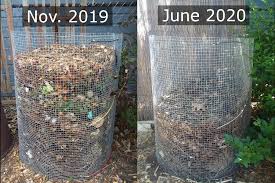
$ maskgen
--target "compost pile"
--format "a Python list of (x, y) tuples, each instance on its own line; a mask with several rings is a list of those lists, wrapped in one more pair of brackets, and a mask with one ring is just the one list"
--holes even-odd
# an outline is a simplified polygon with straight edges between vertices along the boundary
[[(243, 122), (246, 119), (243, 113), (245, 114), (244, 110), (250, 110), (246, 107), (245, 109), (236, 107), (233, 113), (228, 112), (228, 114), (222, 117), (220, 111), (224, 111), (224, 105), (214, 106), (210, 104), (215, 99), (211, 99), (211, 92), (207, 91), (210, 95), (201, 95), (191, 94), (186, 91), (180, 90), (173, 90), (168, 94), (161, 97), (155, 109), (156, 131), (156, 138), (157, 158), (162, 160), (158, 162), (163, 163), (163, 167), (175, 174), (181, 177), (190, 177), (197, 180), (201, 180), (202, 177), (211, 180), (221, 177), (234, 169), (232, 162), (234, 158), (232, 150), (224, 143), (224, 134), (228, 133), (237, 135), (241, 135), (244, 127)], [(211, 107), (216, 108), (216, 110), (211, 109)], [(222, 101), (223, 101), (222, 96), (220, 96)], [(221, 125), (223, 122), (224, 126)]]
[(108, 160), (111, 150), (115, 110), (114, 97), (111, 95), (114, 89), (114, 76), (116, 72), (116, 67), (115, 50), (110, 46), (99, 44), (92, 44), (87, 46), (65, 45), (54, 44), (49, 46), (35, 49), (35, 50), (18, 55), (15, 62), (16, 88), (20, 150), (20, 157), (23, 162), (32, 166), (32, 168), (52, 177), (61, 178), (69, 178), (82, 179), (89, 176), (96, 171)]

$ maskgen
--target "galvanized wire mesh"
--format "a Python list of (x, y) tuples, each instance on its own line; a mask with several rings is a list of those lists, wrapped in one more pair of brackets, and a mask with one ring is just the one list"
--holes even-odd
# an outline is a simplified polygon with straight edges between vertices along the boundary
[(107, 161), (111, 154), (111, 150), (115, 113), (115, 99), (112, 94), (117, 88), (117, 82), (115, 78), (119, 71), (122, 39), (122, 35), (110, 34), (86, 34), (76, 35), (73, 33), (46, 33), (48, 34), (34, 33), (28, 35), (24, 33), (14, 32), (13, 37), (16, 58), (14, 64), (16, 83), (16, 95), (20, 159), (35, 170), (44, 174), (51, 178), (62, 179), (72, 178), (81, 180), (89, 177), (100, 169)]
[(224, 142), (224, 134), (242, 135), (250, 119), (250, 103), (251, 83), (249, 75), (251, 68), (250, 58), (251, 54), (251, 40), (240, 38), (194, 38), (166, 37), (150, 36), (151, 69), (155, 123), (156, 125), (156, 156), (161, 166), (177, 176), (190, 178), (203, 181), (217, 179), (228, 175), (234, 170), (233, 159), (233, 152)]

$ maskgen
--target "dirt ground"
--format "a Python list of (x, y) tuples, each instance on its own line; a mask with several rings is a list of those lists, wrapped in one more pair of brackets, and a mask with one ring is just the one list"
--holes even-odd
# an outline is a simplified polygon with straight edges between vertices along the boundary
[[(111, 182), (115, 183), (126, 182), (133, 182), (148, 183), (152, 182), (163, 183), (195, 183), (197, 182), (189, 179), (184, 180), (168, 174), (158, 166), (154, 154), (154, 131), (151, 124), (138, 124), (138, 131), (137, 142), (136, 139), (136, 132), (127, 130), (121, 127), (118, 121), (115, 131), (112, 157), (111, 159), (102, 171), (85, 183)], [(1, 161), (1, 182), (6, 183), (54, 183), (65, 182), (63, 183), (78, 182), (75, 180), (53, 181), (48, 179), (47, 177), (33, 171), (20, 162), (18, 154), (18, 140), (15, 139), (13, 148)], [(275, 165), (265, 162), (262, 165), (256, 168), (245, 169), (241, 168), (236, 174), (235, 178), (225, 180), (221, 183), (231, 182), (244, 183), (271, 183), (275, 182)], [(15, 137), (17, 136), (16, 113), (16, 109), (15, 105), (4, 105), (6, 115), (9, 122), (9, 126), (12, 130)], [(136, 146), (137, 145), (138, 150), (136, 153)], [(136, 170), (136, 162), (138, 166)]]
[[(97, 174), (85, 183), (93, 183), (110, 182), (117, 183), (132, 182), (136, 182), (137, 177), (136, 170), (136, 131), (127, 129), (121, 126), (119, 121), (117, 121), (116, 124), (114, 137), (112, 157), (104, 168)], [(79, 182), (76, 180), (70, 180), (56, 181), (50, 180), (45, 176), (31, 170), (31, 168), (27, 167), (22, 163), (20, 162), (18, 152), (17, 126), (16, 121), (16, 109), (15, 105), (5, 105), (4, 109), (7, 118), (9, 122), (9, 126), (11, 129), (15, 138), (14, 145), (12, 149), (1, 161), (1, 182), (6, 183), (61, 183)]]
[[(145, 122), (138, 122), (138, 135), (137, 139), (138, 157), (138, 165), (137, 169), (138, 173), (138, 182), (141, 183), (157, 182), (158, 183), (197, 183), (196, 181), (189, 179), (182, 179), (169, 174), (164, 171), (158, 164), (155, 158), (154, 141), (154, 132), (152, 122), (149, 123)], [(263, 164), (256, 168), (252, 168), (248, 169), (240, 168), (235, 177), (229, 178), (219, 181), (219, 183), (228, 183), (232, 182), (243, 183), (275, 183), (275, 165), (268, 162), (264, 162)]]

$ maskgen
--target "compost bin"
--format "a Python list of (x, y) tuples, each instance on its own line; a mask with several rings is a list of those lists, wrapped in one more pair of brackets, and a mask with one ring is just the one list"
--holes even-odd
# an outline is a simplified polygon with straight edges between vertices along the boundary
[(34, 170), (42, 173), (51, 178), (62, 179), (66, 179), (71, 178), (80, 180), (88, 178), (101, 169), (107, 162), (110, 157), (114, 124), (116, 99), (111, 93), (117, 90), (117, 84), (116, 77), (119, 71), (122, 36), (114, 34), (84, 34), (76, 35), (73, 33), (46, 33), (48, 34), (35, 33), (27, 34), (19, 32), (14, 32), (13, 37), (15, 52), (15, 60), (14, 64), (16, 84), (15, 83), (19, 140), (19, 151), (20, 159)]
[(232, 149), (224, 143), (224, 134), (231, 134), (240, 137), (249, 123), (250, 115), (250, 104), (251, 82), (249, 74), (251, 69), (250, 59), (251, 53), (251, 40), (242, 38), (219, 38), (211, 37), (192, 38), (161, 36), (150, 36), (151, 73), (152, 79), (153, 97), (155, 126), (156, 155), (160, 165), (169, 172), (177, 176), (194, 179), (200, 181), (206, 181), (218, 179), (229, 175), (234, 171), (235, 167), (233, 161), (234, 157)]

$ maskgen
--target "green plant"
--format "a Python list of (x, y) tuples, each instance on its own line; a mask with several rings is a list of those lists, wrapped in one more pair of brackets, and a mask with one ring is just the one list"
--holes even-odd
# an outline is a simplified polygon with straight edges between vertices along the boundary
[(131, 106), (127, 108), (121, 113), (121, 115), (123, 120), (126, 121), (127, 121), (128, 124), (130, 128), (134, 128), (134, 130), (137, 126), (137, 111), (136, 107)]
[(74, 178), (73, 177), (69, 177), (68, 180), (70, 183), (74, 181)]
[(47, 83), (43, 86), (42, 87), (42, 93), (43, 95), (47, 95), (53, 92), (54, 90), (54, 88), (48, 83)]
[(74, 102), (71, 100), (67, 100), (69, 101), (63, 101), (58, 105), (60, 105), (60, 109), (63, 113), (64, 112), (72, 111), (74, 107)]
[(250, 24), (247, 30), (248, 36), (254, 39), (254, 45), (253, 66), (252, 77), (253, 81), (252, 85), (253, 91), (252, 90), (253, 101), (258, 103), (258, 107), (260, 112), (260, 117), (268, 120), (275, 116), (275, 78), (275, 46), (274, 42), (275, 38), (274, 7), (272, 7), (272, 3), (266, 0), (262, 0), (263, 7), (259, 8), (253, 2), (250, 17)]
[(125, 46), (122, 50), (121, 57), (122, 61), (122, 65), (126, 67), (127, 69), (129, 66), (130, 65), (134, 65), (132, 64), (136, 65), (136, 59), (130, 59), (133, 58), (131, 57), (136, 58), (137, 54), (137, 41), (136, 39), (131, 37), (131, 38), (128, 39), (135, 39), (133, 40), (128, 40), (128, 42), (129, 42), (127, 46)]
[(119, 87), (120, 89), (119, 94), (119, 98), (120, 98), (118, 106), (119, 110), (118, 111), (121, 121), (126, 122), (127, 122), (129, 128), (137, 129), (137, 116), (136, 91), (134, 88), (136, 85), (136, 69), (137, 61), (136, 63), (137, 52), (137, 48), (136, 35), (125, 35), (126, 40), (125, 41), (125, 45), (127, 45), (123, 48), (121, 58), (122, 62), (121, 71), (119, 79)]
[(59, 101), (56, 105), (57, 105), (56, 108), (57, 108), (61, 111), (59, 112), (68, 112), (73, 111), (79, 114), (86, 114), (92, 110), (90, 105), (89, 102), (77, 101), (69, 100), (65, 100), (67, 101), (61, 100), (63, 101)]
[(241, 138), (230, 135), (225, 135), (225, 140), (236, 152), (236, 157), (235, 162), (249, 168), (250, 165), (257, 165), (264, 160), (274, 162), (275, 158), (275, 80), (275, 45), (272, 40), (275, 40), (275, 35), (274, 10), (271, 3), (266, 0), (262, 0), (263, 7), (259, 8), (253, 3), (251, 7), (250, 22), (247, 31), (249, 37), (254, 39), (253, 69), (251, 74), (252, 78), (252, 101), (257, 103), (256, 109), (256, 113), (254, 113), (254, 117), (258, 119), (254, 121), (252, 126), (248, 128), (247, 133), (245, 138)]
[(246, 168), (250, 166), (250, 165), (254, 165), (254, 166), (258, 165), (261, 161), (266, 160), (273, 162), (275, 161), (275, 118), (274, 118), (269, 122), (261, 119), (257, 119), (253, 124), (254, 124), (254, 130), (258, 131), (258, 135), (254, 138), (247, 136), (248, 137), (242, 139), (228, 134), (225, 135), (225, 142), (231, 146), (236, 152), (236, 158), (234, 162), (242, 165), (246, 167)]

